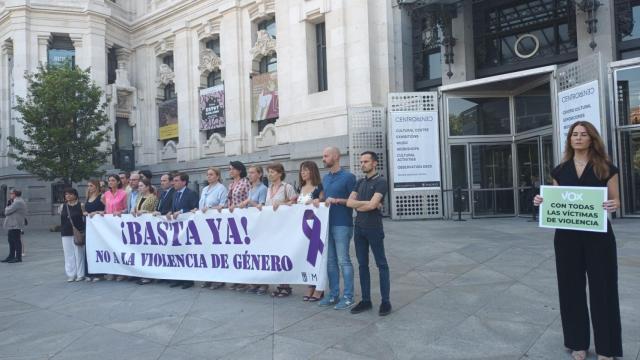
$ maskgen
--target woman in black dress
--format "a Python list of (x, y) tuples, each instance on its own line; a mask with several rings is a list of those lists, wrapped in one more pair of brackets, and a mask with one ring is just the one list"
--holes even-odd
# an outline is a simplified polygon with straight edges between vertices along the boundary
[[(86, 201), (84, 208), (84, 215), (91, 217), (105, 210), (105, 206), (101, 199), (102, 194), (101, 189), (101, 185), (99, 181), (94, 179), (95, 180), (89, 180), (87, 187)], [(89, 257), (87, 252), (85, 259), (85, 263), (86, 281), (99, 281), (103, 275), (100, 274), (93, 274), (89, 273), (87, 264)], [(86, 245), (85, 250), (86, 252)]]
[[(606, 233), (557, 229), (554, 238), (561, 318), (562, 322), (565, 346), (572, 351), (572, 357), (577, 360), (585, 360), (590, 344), (589, 308), (587, 304), (586, 282), (588, 278), (589, 290), (589, 302), (594, 335), (595, 348), (599, 360), (612, 359), (617, 356), (622, 356), (622, 346), (617, 274), (617, 255), (615, 237), (610, 223), (608, 221)], [(589, 122), (579, 121), (572, 125), (567, 136), (563, 162), (552, 171), (553, 185), (568, 186), (608, 187), (608, 200), (603, 203), (603, 208), (613, 213), (619, 206), (618, 170), (609, 160), (602, 140), (596, 129)], [(534, 198), (534, 205), (538, 206), (544, 200), (539, 195)]]

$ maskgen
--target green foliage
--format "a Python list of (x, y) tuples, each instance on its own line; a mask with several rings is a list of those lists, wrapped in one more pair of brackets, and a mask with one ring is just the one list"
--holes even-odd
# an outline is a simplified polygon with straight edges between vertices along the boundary
[(26, 99), (18, 98), (15, 109), (23, 115), (19, 121), (24, 127), (24, 138), (8, 137), (12, 148), (9, 156), (17, 160), (19, 169), (24, 170), (45, 181), (61, 180), (69, 184), (100, 175), (99, 167), (106, 162), (109, 151), (100, 150), (100, 145), (104, 143), (110, 130), (108, 118), (105, 113), (106, 103), (101, 103), (102, 90), (91, 80), (89, 71), (67, 65), (40, 67), (36, 73), (24, 75), (29, 85), (29, 92)]

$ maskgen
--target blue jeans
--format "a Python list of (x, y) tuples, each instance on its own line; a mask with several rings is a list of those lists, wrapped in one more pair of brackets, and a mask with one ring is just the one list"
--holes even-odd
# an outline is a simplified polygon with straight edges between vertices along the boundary
[(362, 301), (371, 301), (370, 288), (369, 257), (369, 248), (370, 246), (377, 266), (379, 270), (381, 300), (388, 303), (390, 294), (390, 280), (389, 269), (384, 250), (384, 233), (383, 228), (363, 228), (356, 226), (354, 236), (356, 255), (359, 265), (360, 280), (362, 296)]
[(344, 296), (353, 300), (354, 290), (353, 279), (354, 275), (353, 266), (349, 254), (350, 241), (353, 233), (353, 227), (349, 226), (330, 226), (328, 237), (328, 260), (327, 267), (330, 291), (330, 296), (337, 298), (340, 296), (340, 270), (342, 273), (344, 284)]

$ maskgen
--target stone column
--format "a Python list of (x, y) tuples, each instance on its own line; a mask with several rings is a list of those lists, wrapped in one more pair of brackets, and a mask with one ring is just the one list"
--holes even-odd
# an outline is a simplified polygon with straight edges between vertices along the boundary
[(243, 34), (246, 30), (241, 9), (234, 7), (223, 12), (223, 17), (221, 23), (220, 49), (222, 62), (222, 74), (225, 90), (225, 111), (226, 123), (225, 152), (227, 156), (240, 154), (248, 151), (247, 145), (251, 138), (251, 113), (246, 111), (246, 101), (251, 102), (250, 98), (244, 99), (243, 94), (250, 94), (247, 88), (249, 84), (249, 74), (245, 69), (245, 60), (248, 56), (248, 51), (251, 46), (245, 47), (243, 41)]
[(174, 59), (175, 87), (178, 103), (178, 111), (179, 143), (177, 149), (177, 158), (178, 162), (196, 159), (198, 150), (196, 145), (199, 141), (195, 140), (199, 137), (198, 120), (198, 113), (194, 109), (193, 104), (198, 104), (195, 93), (197, 93), (198, 83), (194, 83), (194, 69), (197, 69), (197, 51), (194, 51), (193, 46), (191, 29), (185, 26), (175, 31)]
[(46, 34), (48, 35), (40, 35), (37, 37), (38, 41), (38, 59), (40, 64), (44, 66), (48, 63), (48, 49), (50, 38), (50, 34)]
[(445, 59), (445, 50), (442, 46), (442, 81), (443, 85), (455, 83), (475, 79), (475, 61), (474, 52), (472, 0), (465, 0), (457, 6), (457, 14), (456, 18), (452, 19), (452, 34), (456, 41), (453, 51), (454, 57), (451, 66), (452, 78), (447, 77), (449, 66), (444, 63)]
[[(25, 25), (23, 28), (15, 29), (12, 35), (13, 45), (13, 91), (14, 97), (11, 101), (15, 102), (15, 97), (19, 97), (26, 98), (28, 91), (28, 84), (24, 76), (26, 71), (31, 72), (32, 57), (30, 51), (29, 38), (30, 40), (29, 32), (26, 26), (21, 20), (19, 25)], [(11, 110), (10, 129), (13, 124), (15, 137), (24, 138), (23, 127), (17, 120), (21, 115), (15, 110)], [(15, 103), (10, 104), (15, 106)]]
[(9, 58), (13, 55), (13, 43), (9, 41), (5, 41), (0, 47), (0, 134), (2, 135), (0, 138), (0, 167), (5, 167), (9, 165), (9, 159), (7, 155), (9, 143), (7, 139), (10, 134), (11, 104), (10, 96), (11, 94), (11, 73)]
[(152, 46), (148, 45), (144, 45), (135, 49), (130, 67), (131, 67), (131, 74), (137, 87), (136, 100), (138, 109), (137, 132), (142, 146), (136, 155), (136, 162), (139, 164), (154, 164), (158, 162), (159, 158), (158, 125), (158, 120), (156, 96), (158, 86), (157, 81), (157, 68), (156, 63), (157, 59)]
[(120, 86), (129, 87), (130, 85), (129, 77), (129, 73), (128, 73), (131, 54), (131, 50), (124, 48), (118, 48), (116, 51), (117, 62), (116, 79), (116, 85)]

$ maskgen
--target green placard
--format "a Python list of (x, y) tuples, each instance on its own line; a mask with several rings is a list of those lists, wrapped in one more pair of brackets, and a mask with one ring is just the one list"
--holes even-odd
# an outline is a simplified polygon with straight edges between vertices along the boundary
[(607, 200), (607, 187), (580, 187), (558, 186), (541, 186), (541, 192), (540, 194), (543, 198), (543, 202), (540, 207), (539, 218), (539, 227), (566, 229), (584, 231), (603, 232), (607, 232), (607, 213), (603, 206), (603, 202)]

